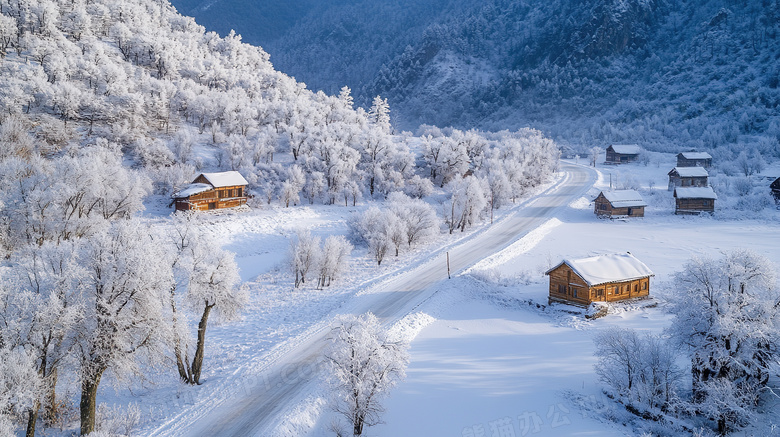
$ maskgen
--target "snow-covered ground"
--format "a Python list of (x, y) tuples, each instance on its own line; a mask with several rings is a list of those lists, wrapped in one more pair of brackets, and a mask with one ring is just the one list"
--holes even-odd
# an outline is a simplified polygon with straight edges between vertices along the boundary
[[(666, 163), (672, 163), (672, 156), (663, 155), (661, 164), (598, 168), (602, 177), (588, 196), (572, 203), (567, 212), (549, 221), (508, 248), (482, 262), (445, 285), (420, 311), (435, 318), (413, 341), (407, 377), (386, 402), (385, 424), (370, 429), (368, 436), (524, 436), (528, 435), (581, 436), (639, 435), (639, 430), (621, 424), (631, 416), (613, 407), (613, 403), (603, 395), (593, 367), (593, 334), (609, 326), (627, 327), (659, 333), (670, 323), (665, 307), (669, 276), (693, 256), (718, 256), (724, 251), (739, 247), (751, 249), (780, 263), (780, 213), (769, 209), (765, 219), (722, 220), (717, 217), (681, 217), (672, 215), (671, 192), (666, 191)], [(654, 270), (650, 300), (615, 305), (607, 317), (587, 322), (578, 309), (564, 305), (547, 306), (547, 278), (542, 274), (562, 259), (629, 251)], [(655, 198), (643, 219), (602, 220), (595, 217), (591, 201), (600, 189), (609, 188), (609, 175), (628, 175), (644, 182), (642, 190), (646, 196), (653, 180)], [(327, 430), (334, 416), (325, 409), (309, 435), (315, 437), (334, 435)], [(769, 416), (755, 428), (755, 435), (767, 435), (778, 417)]]
[[(415, 338), (407, 379), (391, 394), (384, 424), (368, 430), (366, 435), (474, 435), (519, 435), (622, 435), (634, 432), (606, 420), (603, 413), (593, 413), (590, 407), (606, 405), (593, 369), (593, 334), (610, 324), (659, 332), (670, 322), (663, 305), (664, 281), (693, 255), (714, 255), (734, 247), (747, 247), (780, 261), (779, 213), (768, 210), (766, 219), (726, 220), (715, 217), (677, 217), (672, 214), (671, 192), (666, 191), (666, 174), (673, 164), (672, 155), (659, 155), (648, 165), (636, 164), (620, 167), (600, 167), (597, 186), (561, 213), (504, 250), (441, 286), (435, 296), (393, 327)], [(319, 236), (346, 233), (348, 216), (367, 207), (316, 206), (266, 207), (248, 212), (207, 214), (205, 227), (236, 255), (242, 277), (253, 293), (242, 322), (209, 328), (203, 386), (192, 387), (179, 384), (171, 372), (160, 374), (149, 389), (134, 391), (132, 397), (115, 393), (106, 383), (101, 399), (122, 404), (138, 400), (146, 414), (140, 433), (164, 435), (174, 423), (197, 417), (199, 411), (261, 383), (267, 364), (318, 325), (327, 324), (331, 316), (358, 295), (377, 284), (425, 262), (462, 238), (473, 238), (478, 228), (465, 235), (446, 235), (378, 266), (365, 255), (365, 249), (355, 250), (350, 272), (338, 284), (325, 290), (295, 289), (281, 264), (294, 231), (303, 228)], [(610, 316), (588, 323), (577, 310), (561, 305), (547, 307), (547, 284), (543, 272), (562, 259), (630, 251), (655, 272), (649, 304), (618, 306)], [(593, 214), (591, 201), (600, 189), (609, 188), (610, 172), (613, 184), (628, 175), (642, 184), (641, 193), (650, 198), (645, 219), (601, 221)], [(280, 417), (276, 435), (330, 436), (334, 416), (328, 409), (324, 387), (316, 387), (300, 405)], [(151, 207), (148, 221), (158, 226), (167, 226), (164, 210)], [(513, 211), (502, 210), (496, 220)]]

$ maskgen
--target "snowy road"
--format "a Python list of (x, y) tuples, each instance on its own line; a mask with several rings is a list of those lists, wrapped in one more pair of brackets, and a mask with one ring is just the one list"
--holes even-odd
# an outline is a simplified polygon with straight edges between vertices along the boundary
[[(237, 394), (216, 406), (193, 423), (170, 423), (154, 435), (177, 436), (269, 436), (269, 428), (279, 416), (284, 414), (305, 395), (317, 374), (317, 369), (328, 332), (323, 328), (282, 355), (267, 369), (262, 378), (251, 381)], [(572, 202), (585, 194), (595, 181), (595, 173), (586, 168), (562, 163), (565, 176), (560, 183), (516, 212), (449, 251), (450, 267), (453, 275), (508, 246), (542, 224)], [(438, 255), (416, 268), (380, 285), (377, 289), (356, 297), (345, 305), (343, 311), (358, 314), (370, 311), (389, 324), (403, 317), (439, 290), (446, 291), (447, 268), (445, 255)]]

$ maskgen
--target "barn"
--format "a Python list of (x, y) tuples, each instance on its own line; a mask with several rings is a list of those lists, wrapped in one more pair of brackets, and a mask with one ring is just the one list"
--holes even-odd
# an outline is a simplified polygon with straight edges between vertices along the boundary
[(705, 152), (700, 152), (691, 151), (687, 152), (682, 152), (677, 155), (677, 167), (703, 167), (709, 169), (712, 163), (712, 156)]
[(679, 187), (674, 189), (674, 196), (676, 200), (675, 214), (699, 214), (703, 212), (713, 213), (715, 200), (717, 200), (717, 196), (712, 187)]
[(601, 217), (644, 217), (644, 208), (648, 205), (636, 190), (615, 190), (613, 191), (602, 191), (594, 200), (594, 213)]
[(610, 254), (574, 260), (565, 260), (549, 270), (545, 273), (549, 278), (549, 303), (560, 302), (585, 307), (596, 301), (607, 302), (618, 301), (632, 298), (648, 296), (650, 287), (650, 277), (654, 276), (653, 272), (643, 263), (630, 253)]
[(238, 207), (247, 203), (246, 188), (248, 183), (238, 171), (226, 171), (228, 172), (208, 173), (200, 174), (192, 183), (172, 196), (176, 211), (199, 210), (211, 210)]
[(636, 161), (641, 153), (641, 147), (635, 144), (630, 145), (610, 145), (606, 150), (606, 164), (618, 164)]
[(668, 173), (669, 179), (668, 190), (671, 191), (678, 187), (704, 187), (708, 186), (708, 171), (703, 167), (676, 167)]

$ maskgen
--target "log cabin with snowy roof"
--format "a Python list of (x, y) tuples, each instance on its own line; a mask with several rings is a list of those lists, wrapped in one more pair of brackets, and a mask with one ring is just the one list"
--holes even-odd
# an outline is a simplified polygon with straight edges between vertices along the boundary
[(613, 302), (632, 298), (645, 297), (649, 295), (650, 285), (650, 277), (655, 275), (645, 264), (629, 253), (622, 254), (610, 254), (574, 260), (564, 260), (544, 274), (549, 276), (549, 303), (557, 302), (586, 307), (593, 302)]
[(712, 187), (679, 187), (674, 189), (674, 197), (676, 201), (675, 206), (675, 214), (682, 215), (699, 214), (703, 212), (713, 213), (715, 201), (718, 198)]
[(610, 145), (606, 150), (606, 164), (619, 164), (637, 161), (642, 150), (640, 146), (635, 144), (631, 144), (629, 145)]
[(677, 155), (677, 167), (702, 167), (708, 169), (711, 167), (712, 161), (712, 156), (705, 152), (700, 152), (690, 151), (688, 152), (682, 152)]
[(669, 179), (668, 190), (671, 191), (678, 187), (707, 187), (709, 174), (705, 167), (676, 167), (668, 173)]
[(605, 217), (611, 218), (622, 217), (644, 217), (644, 210), (647, 204), (636, 190), (615, 190), (613, 191), (602, 191), (594, 200), (594, 210), (595, 214), (602, 218)]
[(248, 183), (238, 171), (226, 171), (228, 172), (208, 173), (200, 174), (192, 183), (172, 196), (176, 211), (201, 210), (210, 210), (239, 207), (247, 203), (246, 189)]

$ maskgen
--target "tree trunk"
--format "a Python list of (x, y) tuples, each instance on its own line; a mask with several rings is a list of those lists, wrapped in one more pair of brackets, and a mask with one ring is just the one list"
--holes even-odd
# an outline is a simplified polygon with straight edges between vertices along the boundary
[(26, 432), (26, 437), (35, 437), (35, 430), (39, 411), (40, 407), (40, 402), (36, 401), (34, 404), (33, 408), (30, 409), (28, 415), (28, 422)]
[(80, 404), (80, 434), (83, 436), (95, 431), (96, 419), (96, 396), (103, 370), (99, 370), (94, 377), (85, 376), (82, 380), (82, 388)]
[(199, 380), (200, 378), (204, 353), (206, 328), (209, 314), (214, 305), (214, 304), (209, 305), (207, 304), (204, 309), (198, 328), (198, 337), (195, 355), (193, 356), (192, 371), (192, 379), (195, 384), (200, 384)]

